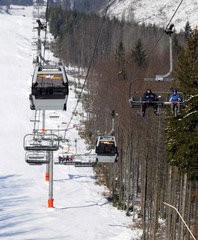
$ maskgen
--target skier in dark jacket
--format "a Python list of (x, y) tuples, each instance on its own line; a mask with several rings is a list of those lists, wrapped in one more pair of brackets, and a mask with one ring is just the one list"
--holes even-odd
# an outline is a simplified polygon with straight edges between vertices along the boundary
[(142, 107), (142, 116), (145, 116), (146, 108), (150, 107), (148, 106), (153, 106), (154, 110), (154, 114), (157, 115), (157, 106), (156, 101), (158, 100), (156, 94), (152, 92), (150, 88), (147, 88), (146, 92), (144, 94), (143, 99), (144, 103)]
[(58, 158), (60, 164), (62, 161), (62, 157), (60, 156)]
[(180, 112), (180, 106), (181, 98), (177, 92), (177, 89), (173, 89), (173, 93), (170, 95), (169, 100), (171, 103), (171, 113), (174, 114), (174, 108), (177, 107), (177, 114), (181, 113)]

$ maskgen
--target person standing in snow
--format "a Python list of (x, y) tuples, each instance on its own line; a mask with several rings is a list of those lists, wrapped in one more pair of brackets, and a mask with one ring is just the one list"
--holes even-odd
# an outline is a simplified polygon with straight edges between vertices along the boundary
[(177, 89), (173, 89), (172, 91), (174, 92), (170, 95), (169, 100), (171, 103), (171, 113), (174, 114), (174, 110), (176, 106), (177, 108), (177, 114), (181, 113), (180, 112), (180, 106), (181, 98), (177, 92)]

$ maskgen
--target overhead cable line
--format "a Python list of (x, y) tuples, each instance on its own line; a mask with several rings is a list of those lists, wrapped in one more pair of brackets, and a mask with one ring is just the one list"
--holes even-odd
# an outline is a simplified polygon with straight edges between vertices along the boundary
[(176, 14), (184, 0), (181, 0), (181, 1), (178, 6), (171, 18), (168, 23), (166, 27), (167, 29), (170, 24), (172, 20)]
[(103, 18), (103, 20), (101, 26), (96, 42), (92, 56), (87, 70), (87, 74), (86, 74), (82, 89), (79, 96), (76, 104), (71, 117), (69, 122), (65, 130), (64, 138), (65, 140), (66, 134), (66, 133), (71, 122), (76, 112), (78, 104), (79, 104), (81, 97), (87, 81), (90, 71), (91, 68), (95, 57), (99, 42), (104, 28), (104, 25), (105, 23), (108, 10), (109, 9), (111, 0), (109, 0), (106, 8), (105, 11)]
[[(131, 83), (136, 80), (136, 79), (146, 62), (146, 59), (144, 59), (144, 60), (134, 75), (134, 76), (129, 82), (129, 83), (125, 89), (129, 88)], [(147, 60), (149, 57), (155, 49), (165, 33), (164, 30), (162, 33), (151, 49), (148, 54), (147, 56)], [(167, 29), (171, 22), (174, 17), (179, 9), (184, 0), (181, 0), (181, 1), (173, 14), (168, 23), (169, 24), (167, 24), (165, 29)], [(125, 92), (124, 90), (120, 98), (119, 99), (114, 105), (112, 109), (116, 109), (116, 107), (120, 102), (125, 93)]]
[(47, 0), (46, 11), (45, 15), (46, 14), (45, 18), (46, 22), (45, 24), (46, 24), (45, 28), (45, 32), (44, 45), (43, 57), (45, 60), (45, 52), (46, 48), (47, 36), (47, 28), (48, 20), (49, 6), (49, 0)]

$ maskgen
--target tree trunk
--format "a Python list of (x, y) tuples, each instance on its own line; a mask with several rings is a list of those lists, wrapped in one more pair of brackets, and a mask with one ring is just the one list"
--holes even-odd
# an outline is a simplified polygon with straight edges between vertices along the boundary
[[(183, 193), (182, 202), (182, 207), (181, 214), (184, 219), (185, 219), (185, 215), (186, 201), (187, 185), (187, 175), (185, 172), (184, 179)], [(183, 240), (184, 238), (184, 225), (182, 221), (181, 223), (181, 239)]]
[(153, 225), (152, 239), (155, 240), (156, 240), (156, 234), (158, 230), (158, 226), (159, 208), (159, 194), (160, 188), (159, 190), (160, 184), (160, 161), (159, 157), (160, 145), (160, 130), (161, 124), (160, 117), (159, 117), (158, 121), (158, 125), (157, 142), (156, 164), (155, 162), (156, 171), (155, 169), (156, 173), (154, 183), (154, 199), (153, 204), (154, 202), (153, 211)]
[(143, 240), (147, 240), (146, 237), (146, 230), (147, 226), (146, 219), (146, 214), (147, 198), (147, 177), (148, 161), (148, 156), (147, 154), (145, 161), (144, 178), (145, 176), (144, 180), (145, 178), (144, 185), (144, 192), (143, 197), (144, 195), (143, 204)]
[[(186, 205), (187, 203), (186, 213), (186, 217), (187, 221), (186, 222), (189, 227), (190, 227), (190, 221), (191, 213), (190, 215), (191, 211), (191, 199), (192, 201), (191, 195), (192, 183), (193, 182), (189, 181), (189, 185), (188, 189), (187, 193), (188, 191), (187, 197), (188, 195), (187, 200), (187, 201)], [(186, 240), (188, 240), (190, 238), (190, 234), (188, 230), (185, 237)]]
[[(172, 184), (173, 188), (172, 193), (172, 205), (175, 206), (177, 205), (177, 172), (176, 167), (173, 167), (173, 175), (172, 173), (173, 177)], [(176, 239), (176, 226), (177, 218), (177, 214), (174, 210), (173, 212), (172, 219), (172, 232), (171, 230), (172, 234), (171, 235), (173, 240)]]
[(195, 204), (194, 211), (195, 209), (194, 224), (194, 229), (193, 227), (194, 232), (193, 230), (196, 239), (198, 239), (198, 182), (196, 182), (195, 185), (195, 189), (194, 193), (195, 201), (194, 206)]
[(130, 146), (128, 149), (128, 178), (127, 182), (128, 180), (127, 195), (127, 204), (126, 211), (126, 215), (129, 216), (129, 206), (130, 200), (131, 184), (131, 167), (133, 159), (132, 158), (132, 132), (130, 138), (130, 142), (129, 146)]
[[(168, 206), (167, 208), (166, 213), (166, 240), (170, 240), (170, 229), (171, 225), (170, 227), (171, 219), (171, 210)], [(171, 201), (171, 194), (172, 188), (171, 184), (172, 172), (172, 168), (173, 167), (169, 166), (169, 170), (168, 185), (167, 200), (168, 203), (172, 202)]]
[[(184, 177), (180, 176), (180, 182), (179, 197), (179, 205), (178, 210), (181, 214), (182, 208), (182, 196), (183, 182), (183, 178)], [(179, 224), (178, 235), (178, 240), (181, 240), (181, 220), (179, 217), (179, 222), (178, 226)]]

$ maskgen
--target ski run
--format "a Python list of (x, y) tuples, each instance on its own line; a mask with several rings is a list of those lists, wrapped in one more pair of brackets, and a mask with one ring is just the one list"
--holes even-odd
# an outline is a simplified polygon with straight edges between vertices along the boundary
[[(131, 217), (126, 217), (125, 211), (119, 211), (109, 203), (103, 193), (109, 191), (103, 186), (96, 185), (95, 175), (92, 168), (76, 168), (73, 166), (54, 165), (54, 208), (49, 209), (47, 207), (49, 183), (45, 181), (45, 165), (39, 166), (29, 166), (25, 161), (25, 152), (23, 148), (23, 138), (27, 133), (32, 133), (33, 125), (30, 120), (34, 118), (34, 111), (30, 110), (29, 96), (30, 92), (33, 69), (33, 30), (33, 7), (21, 7), (11, 6), (11, 14), (1, 13), (0, 18), (1, 23), (0, 28), (1, 35), (0, 42), (0, 76), (1, 80), (0, 95), (0, 108), (1, 112), (0, 127), (1, 138), (0, 139), (0, 158), (1, 162), (0, 171), (0, 239), (5, 240), (48, 240), (52, 239), (57, 240), (65, 239), (72, 240), (133, 240), (140, 239), (142, 231), (135, 228)], [(60, 116), (59, 120), (49, 120), (50, 111), (46, 112), (47, 117), (46, 128), (59, 126), (61, 128), (66, 127), (62, 123), (68, 122), (77, 101), (71, 85), (70, 92), (66, 112), (59, 112)], [(66, 137), (70, 140), (71, 148), (75, 148), (75, 139), (78, 139), (77, 150), (79, 154), (87, 151), (84, 140), (80, 138), (74, 124), (79, 124), (79, 116), (75, 116), (71, 123), (71, 128), (68, 132)], [(80, 103), (78, 107), (78, 112), (84, 112)], [(68, 75), (70, 82), (75, 81), (74, 77)], [(54, 159), (57, 160), (59, 153), (54, 153)]]

